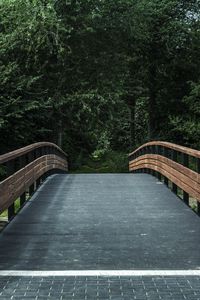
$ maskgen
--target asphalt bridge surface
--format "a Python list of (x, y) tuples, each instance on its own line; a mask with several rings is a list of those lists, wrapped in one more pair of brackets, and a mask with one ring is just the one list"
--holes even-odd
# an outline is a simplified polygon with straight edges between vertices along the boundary
[[(54, 175), (48, 178), (31, 199), (11, 222), (0, 234), (0, 270), (138, 270), (200, 270), (200, 218), (166, 187), (151, 176), (146, 174), (69, 174), (67, 175)], [(164, 294), (164, 298), (160, 296), (158, 288), (148, 296), (147, 291), (142, 296), (140, 288), (139, 298), (135, 295), (128, 294), (127, 298), (121, 290), (118, 294), (104, 296), (100, 297), (100, 293), (86, 295), (86, 289), (80, 298), (73, 293), (65, 297), (58, 294), (55, 299), (175, 299), (200, 299), (200, 282), (198, 277), (188, 279), (184, 277), (171, 279), (176, 284), (174, 296), (168, 288), (169, 293)], [(17, 285), (20, 281), (26, 285), (35, 280), (46, 282), (49, 289), (54, 279), (33, 279), (0, 277), (0, 285), (7, 294), (0, 293), (0, 299), (15, 299), (16, 294), (12, 294), (14, 289), (11, 284)], [(119, 279), (114, 279), (117, 287), (124, 284), (130, 287), (132, 280), (136, 280), (139, 285), (145, 286), (145, 280), (155, 288), (154, 280), (160, 280), (162, 292), (167, 279), (163, 277), (153, 277), (148, 279), (136, 278), (125, 278), (127, 285)], [(58, 283), (64, 280), (74, 286), (74, 278), (56, 279)], [(20, 299), (27, 299), (26, 294), (21, 293)], [(109, 278), (105, 279), (105, 287), (109, 285)], [(40, 299), (41, 294), (38, 294), (31, 299)], [(95, 289), (102, 284), (95, 281)], [(181, 293), (186, 286), (186, 294)], [(6, 290), (6, 284), (11, 290)]]

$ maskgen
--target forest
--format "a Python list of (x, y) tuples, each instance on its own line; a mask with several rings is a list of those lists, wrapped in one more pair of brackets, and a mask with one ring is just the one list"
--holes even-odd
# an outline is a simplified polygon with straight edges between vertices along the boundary
[[(0, 0), (0, 153), (4, 153), (38, 141), (48, 141), (56, 143), (68, 153), (72, 169), (77, 170), (89, 171), (95, 168), (99, 171), (125, 171), (128, 153), (147, 141), (158, 140), (173, 142), (200, 150), (200, 0)], [(104, 166), (101, 161), (107, 162)]]

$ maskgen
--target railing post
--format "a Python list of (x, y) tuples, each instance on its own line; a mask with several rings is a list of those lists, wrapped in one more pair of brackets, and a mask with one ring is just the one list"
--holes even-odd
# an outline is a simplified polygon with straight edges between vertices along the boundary
[(144, 155), (148, 154), (148, 150), (146, 146), (144, 148)]
[(46, 179), (47, 177), (47, 172), (43, 174), (41, 178), (42, 180), (43, 183)]
[[(182, 156), (182, 162), (184, 166), (188, 168), (189, 166), (189, 158), (188, 154), (183, 153)], [(183, 200), (188, 206), (189, 204), (189, 194), (187, 192), (183, 191)]]
[(35, 159), (39, 158), (40, 155), (39, 150), (37, 147), (34, 152), (35, 154)]
[(20, 165), (20, 169), (25, 167), (26, 163), (26, 157), (24, 155), (19, 158)]
[(164, 182), (168, 188), (169, 185), (169, 180), (165, 175), (164, 178)]
[(172, 182), (172, 190), (176, 195), (178, 191), (177, 185), (176, 184)]
[(24, 192), (20, 197), (20, 207), (22, 207), (26, 201), (26, 192)]
[(160, 149), (160, 155), (164, 156), (164, 148), (161, 144)]
[(177, 162), (177, 155), (178, 157), (177, 152), (176, 150), (172, 150), (172, 160), (176, 162)]
[(167, 147), (164, 147), (164, 155), (167, 159), (169, 156), (169, 152)]
[[(20, 158), (19, 156), (20, 169), (25, 167), (26, 163), (26, 158), (23, 154)], [(23, 206), (26, 200), (26, 192), (24, 192), (20, 197), (20, 208)]]
[[(197, 173), (200, 174), (200, 158), (197, 158)], [(198, 200), (197, 203), (197, 212), (200, 216), (200, 203)]]
[(152, 146), (150, 144), (148, 147), (148, 154), (152, 154)]
[(151, 169), (149, 169), (149, 174), (153, 176), (153, 170)]
[(159, 152), (159, 146), (157, 145), (155, 145), (155, 154), (157, 154), (158, 156)]
[[(167, 158), (168, 158), (168, 148), (163, 146), (163, 156)], [(169, 186), (169, 180), (165, 175), (164, 177), (164, 182), (167, 187)]]
[(39, 154), (39, 157), (43, 156), (43, 150), (42, 149), (44, 148), (40, 147), (38, 150)]
[[(7, 171), (7, 177), (11, 176), (15, 171), (15, 160), (10, 160), (12, 161), (8, 161), (6, 165), (7, 169), (6, 167)], [(10, 221), (15, 215), (15, 203), (13, 202), (8, 208), (8, 220)]]
[(163, 154), (161, 152), (161, 146), (159, 145), (157, 145), (157, 154), (159, 155)]
[(10, 221), (15, 215), (15, 204), (13, 203), (9, 206), (8, 211), (8, 220)]
[(182, 156), (182, 162), (184, 166), (188, 168), (189, 164), (189, 158), (188, 154), (183, 153)]
[(34, 182), (29, 188), (29, 196), (32, 196), (35, 190)]
[(187, 192), (183, 191), (183, 200), (185, 203), (185, 204), (189, 205), (189, 194)]
[(197, 203), (197, 214), (200, 215), (200, 202), (198, 200)]
[(41, 177), (37, 179), (36, 182), (36, 189), (40, 186), (41, 182)]
[(11, 176), (15, 171), (15, 163), (12, 159), (10, 162), (9, 160), (6, 164), (6, 169), (7, 177)]
[[(36, 154), (34, 150), (28, 153), (28, 163), (30, 163), (34, 161), (35, 157)], [(29, 188), (29, 196), (32, 196), (35, 191), (35, 183), (33, 183)]]
[[(177, 151), (176, 150), (172, 150), (172, 157), (173, 161), (177, 162)], [(176, 184), (172, 182), (172, 190), (176, 195), (178, 191), (177, 185)]]

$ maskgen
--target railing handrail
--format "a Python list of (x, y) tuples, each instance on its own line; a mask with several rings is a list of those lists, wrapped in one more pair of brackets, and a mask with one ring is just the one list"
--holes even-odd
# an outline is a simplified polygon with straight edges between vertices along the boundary
[(200, 158), (200, 151), (187, 147), (183, 146), (168, 142), (160, 141), (153, 141), (146, 143), (139, 147), (135, 150), (129, 154), (129, 157), (133, 155), (143, 148), (149, 146), (162, 146), (179, 152), (190, 155), (191, 156), (198, 158)]
[(188, 206), (190, 203), (190, 196), (197, 201), (197, 211), (200, 215), (200, 151), (168, 142), (158, 141), (151, 141), (141, 146), (131, 153), (129, 155), (129, 168), (130, 172), (141, 172), (150, 174), (156, 176), (160, 180), (164, 180), (164, 182), (168, 187), (170, 186), (175, 194), (180, 194), (180, 190), (182, 190), (183, 200)]
[(48, 176), (53, 174), (62, 172), (66, 173), (68, 170), (68, 158), (66, 153), (59, 147), (55, 144), (48, 142), (38, 142), (10, 152), (0, 156), (0, 163), (2, 166), (2, 172), (0, 184), (0, 213), (7, 209), (8, 209), (8, 218), (11, 219), (15, 214), (15, 201), (20, 197), (20, 206), (22, 206), (27, 199), (27, 197), (30, 197), (39, 186), (46, 178)]
[(2, 155), (0, 155), (0, 164), (4, 163), (26, 154), (36, 149), (43, 147), (53, 147), (57, 149), (59, 151), (67, 158), (68, 156), (60, 147), (53, 143), (47, 142), (39, 142), (28, 145), (22, 148), (17, 149), (13, 151), (6, 153)]

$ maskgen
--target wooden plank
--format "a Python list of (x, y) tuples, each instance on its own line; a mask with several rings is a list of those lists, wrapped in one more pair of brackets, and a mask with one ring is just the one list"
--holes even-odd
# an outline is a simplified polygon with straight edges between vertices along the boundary
[(140, 150), (145, 147), (150, 146), (162, 146), (179, 152), (184, 153), (197, 158), (200, 158), (200, 151), (186, 147), (171, 143), (159, 141), (153, 141), (148, 143), (147, 143), (141, 146), (135, 150), (133, 152), (129, 154), (129, 157), (134, 154), (135, 154)]
[(2, 155), (0, 155), (0, 164), (7, 162), (21, 156), (26, 154), (30, 152), (39, 148), (46, 147), (53, 147), (56, 149), (63, 155), (67, 158), (67, 154), (59, 147), (55, 144), (47, 142), (41, 142), (39, 143), (35, 143), (19, 149), (13, 151)]
[(65, 160), (55, 155), (46, 155), (37, 159), (29, 164), (25, 167), (6, 179), (0, 183), (0, 191), (1, 195), (0, 202), (0, 212), (8, 208), (19, 196), (25, 192), (27, 188), (31, 185), (42, 175), (49, 170), (57, 168), (68, 172), (68, 165)]
[[(138, 158), (131, 162), (130, 163), (130, 171), (146, 168), (154, 170), (159, 172), (170, 180), (190, 195), (194, 197), (199, 201), (200, 201), (200, 191), (199, 178), (199, 174), (170, 160), (158, 155), (154, 155), (150, 154), (152, 155), (145, 155)], [(194, 173), (196, 173), (194, 177), (193, 178)]]
[(198, 184), (200, 184), (200, 174), (176, 162), (163, 156), (154, 154), (145, 154), (147, 155), (143, 155), (134, 160), (133, 160), (129, 163), (129, 167), (130, 166), (136, 162), (141, 159), (143, 159), (150, 160), (148, 159), (157, 160), (158, 162), (162, 162), (171, 167), (182, 174), (184, 174), (188, 177), (194, 181)]

